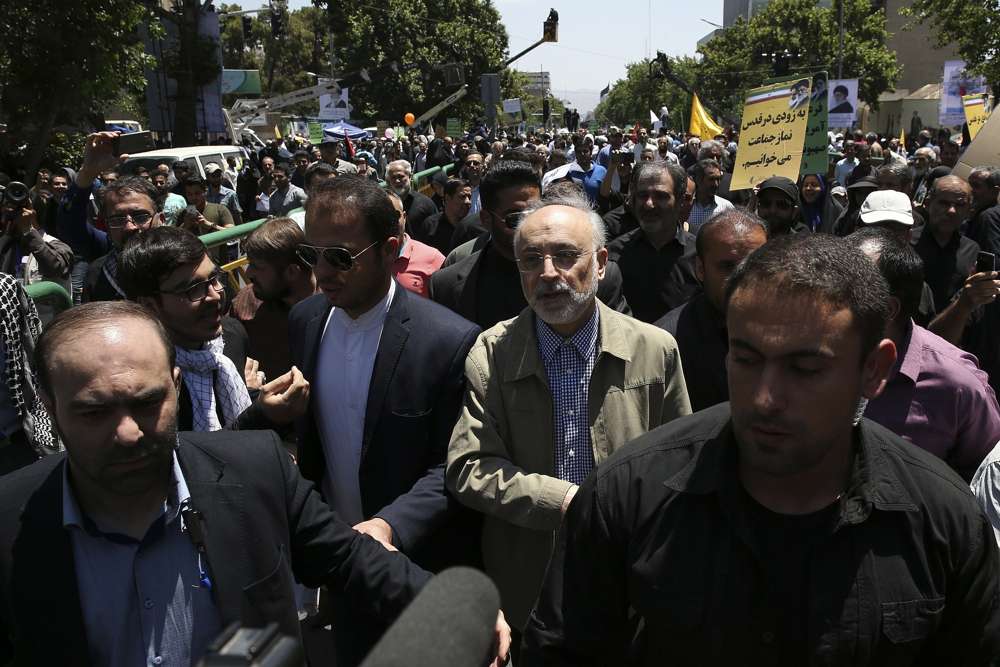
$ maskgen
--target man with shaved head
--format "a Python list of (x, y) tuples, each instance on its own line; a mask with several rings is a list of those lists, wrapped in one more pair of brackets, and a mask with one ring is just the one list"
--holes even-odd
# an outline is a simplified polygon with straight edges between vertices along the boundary
[(675, 336), (685, 370), (686, 383), (693, 411), (697, 411), (729, 400), (726, 360), (728, 344), (723, 301), (726, 280), (742, 259), (764, 244), (768, 238), (764, 221), (751, 213), (739, 210), (731, 210), (723, 213), (703, 225), (697, 236), (695, 272), (704, 289), (682, 305), (670, 311), (654, 324)]
[(513, 246), (527, 307), (516, 318), (497, 324), (480, 335), (465, 362), (466, 387), (462, 413), (450, 440), (446, 477), (448, 488), (461, 502), (484, 514), (483, 551), (485, 569), (498, 585), (512, 627), (520, 630), (538, 593), (553, 544), (553, 536), (578, 487), (599, 462), (634, 437), (691, 410), (674, 339), (661, 330), (613, 311), (596, 298), (598, 280), (604, 275), (608, 260), (603, 222), (581, 194), (570, 194), (530, 203), (516, 229)]
[(980, 246), (960, 232), (961, 224), (967, 220), (972, 210), (972, 192), (968, 182), (957, 176), (948, 175), (936, 179), (928, 190), (924, 205), (928, 217), (926, 226), (913, 231), (911, 242), (924, 264), (925, 281), (931, 288), (936, 308), (943, 308), (948, 305), (972, 272)]

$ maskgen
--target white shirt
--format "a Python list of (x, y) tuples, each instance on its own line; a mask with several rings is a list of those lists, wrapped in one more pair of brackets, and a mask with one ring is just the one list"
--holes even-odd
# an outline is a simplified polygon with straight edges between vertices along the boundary
[(971, 481), (971, 488), (984, 512), (993, 527), (995, 537), (1000, 544), (1000, 443), (983, 460)]
[(845, 187), (848, 185), (847, 181), (854, 169), (858, 166), (859, 162), (856, 158), (843, 158), (837, 162), (835, 169), (835, 178), (838, 183), (839, 184)]
[(477, 213), (481, 210), (480, 188), (481, 187), (477, 186), (471, 189), (471, 200), (470, 215)]
[(342, 308), (331, 309), (320, 343), (315, 384), (316, 403), (319, 407), (317, 420), (326, 461), (326, 473), (323, 480), (323, 491), (329, 505), (351, 526), (365, 519), (360, 494), (359, 471), (368, 394), (382, 330), (396, 287), (392, 279), (386, 296), (370, 310), (353, 320)]

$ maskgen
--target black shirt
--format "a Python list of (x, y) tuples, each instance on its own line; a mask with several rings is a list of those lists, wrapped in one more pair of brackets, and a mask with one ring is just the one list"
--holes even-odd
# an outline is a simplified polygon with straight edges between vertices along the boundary
[(637, 229), (618, 238), (608, 245), (609, 259), (617, 263), (621, 271), (623, 282), (623, 293), (637, 319), (651, 323), (682, 304), (698, 291), (700, 284), (693, 272), (696, 252), (694, 235), (679, 229), (677, 236), (658, 250), (651, 245), (642, 229)]
[(1000, 205), (995, 205), (976, 212), (969, 222), (967, 235), (980, 246), (981, 250), (1000, 256)]
[(938, 309), (942, 309), (949, 304), (956, 293), (962, 288), (967, 277), (972, 273), (980, 247), (976, 242), (956, 232), (948, 243), (943, 247), (939, 245), (927, 226), (913, 230), (911, 242), (924, 264), (924, 279), (931, 289), (934, 303)]
[(407, 224), (410, 236), (416, 240), (433, 247), (446, 256), (454, 247), (452, 241), (456, 228), (448, 219), (443, 211), (425, 218), (420, 224), (413, 224), (408, 219)]
[(654, 324), (670, 333), (676, 339), (681, 358), (682, 366), (692, 410), (697, 411), (729, 400), (726, 356), (728, 352), (728, 339), (724, 319), (711, 304), (704, 293), (700, 293), (681, 306), (672, 310)]
[(485, 330), (497, 323), (517, 316), (528, 305), (522, 290), (519, 272), (515, 263), (501, 256), (494, 250), (493, 246), (489, 246), (484, 252), (477, 286), (475, 323)]
[[(857, 444), (848, 482), (834, 512), (836, 524), (825, 538), (819, 526), (805, 526), (804, 536), (817, 541), (805, 557), (805, 572), (796, 576), (806, 594), (799, 606), (798, 642), (783, 642), (792, 622), (767, 587), (777, 564), (763, 562), (778, 546), (767, 543), (784, 529), (763, 526), (746, 500), (738, 470), (738, 449), (726, 403), (660, 426), (609, 456), (579, 488), (560, 529), (560, 544), (554, 552), (542, 591), (525, 630), (520, 667), (575, 665), (810, 665), (830, 667), (852, 665), (987, 665), (1000, 654), (1000, 609), (996, 605), (1000, 564), (994, 532), (965, 483), (944, 462), (865, 418), (854, 431)], [(785, 659), (786, 652), (805, 654), (806, 660)], [(782, 597), (798, 595), (793, 584)]]
[(422, 193), (415, 191), (410, 191), (403, 199), (403, 203), (407, 218), (407, 225), (414, 227), (422, 224), (426, 218), (437, 213), (437, 209), (432, 200)]
[(639, 228), (638, 221), (627, 206), (623, 204), (608, 211), (603, 217), (605, 225), (608, 243), (622, 235)]

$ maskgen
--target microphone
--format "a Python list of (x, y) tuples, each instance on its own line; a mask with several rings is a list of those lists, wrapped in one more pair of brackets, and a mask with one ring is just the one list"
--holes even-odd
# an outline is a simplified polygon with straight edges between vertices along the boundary
[(438, 665), (452, 667), (479, 667), (488, 665), (494, 656), (495, 646), (495, 629), (500, 600), (497, 588), (487, 576), (473, 568), (455, 567), (446, 570), (431, 579), (387, 631), (362, 663), (361, 667), (410, 667), (414, 665)]

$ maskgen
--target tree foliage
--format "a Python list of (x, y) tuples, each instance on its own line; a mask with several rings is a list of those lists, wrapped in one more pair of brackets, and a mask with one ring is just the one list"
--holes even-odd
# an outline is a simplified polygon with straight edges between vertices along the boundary
[(138, 34), (139, 25), (152, 23), (147, 8), (134, 0), (54, 0), (47, 2), (32, 0), (13, 0), (3, 3), (0, 19), (0, 108), (10, 133), (26, 143), (25, 167), (31, 172), (39, 165), (56, 124), (100, 126), (110, 102), (121, 99), (123, 92), (141, 93), (145, 84), (143, 68), (149, 63)]
[(843, 60), (843, 78), (859, 78), (859, 98), (876, 108), (878, 96), (884, 91), (892, 88), (901, 71), (894, 52), (888, 49), (884, 9), (873, 10), (871, 0), (835, 0), (830, 7), (821, 7), (813, 0), (772, 0), (747, 22), (741, 19), (698, 49), (703, 58), (698, 66), (695, 86), (701, 97), (718, 105), (730, 115), (738, 119), (747, 90), (760, 85), (770, 78), (826, 70), (832, 78), (837, 78), (839, 47), (838, 7), (843, 3), (845, 32)]
[(937, 47), (953, 44), (964, 61), (970, 73), (985, 76), (993, 91), (1000, 90), (1000, 0), (914, 0), (910, 6), (902, 10), (917, 23), (927, 23), (935, 34)]
[[(685, 129), (691, 102), (690, 95), (674, 84), (656, 75), (655, 65), (651, 77), (650, 60), (645, 60), (627, 65), (626, 78), (615, 82), (605, 99), (595, 108), (595, 116), (599, 122), (616, 124), (622, 126), (638, 122), (648, 128), (650, 110), (657, 114), (661, 106), (666, 106), (671, 114), (671, 124), (677, 129)], [(693, 84), (698, 63), (691, 57), (670, 58), (671, 69), (682, 79)]]
[[(285, 33), (275, 40), (271, 34), (267, 12), (253, 19), (250, 37), (244, 35), (239, 17), (225, 18), (222, 27), (222, 50), (225, 67), (261, 69), (265, 95), (279, 94), (314, 84), (317, 80), (307, 71), (327, 77), (331, 72), (330, 39), (332, 35), (337, 76), (342, 77), (366, 69), (372, 81), (350, 85), (350, 100), (354, 110), (351, 117), (372, 122), (382, 119), (401, 123), (407, 111), (419, 115), (458, 88), (446, 85), (442, 64), (460, 64), (469, 90), (465, 98), (442, 115), (463, 117), (466, 121), (483, 112), (479, 92), (479, 78), (482, 73), (500, 72), (507, 49), (507, 37), (498, 13), (489, 0), (390, 0), (376, 4), (366, 0), (340, 0), (326, 8), (308, 7), (290, 12)], [(501, 80), (504, 96), (514, 96), (516, 80), (506, 69)], [(292, 114), (315, 115), (317, 102), (308, 102), (290, 110)], [(236, 6), (223, 5), (222, 11), (235, 10)]]

